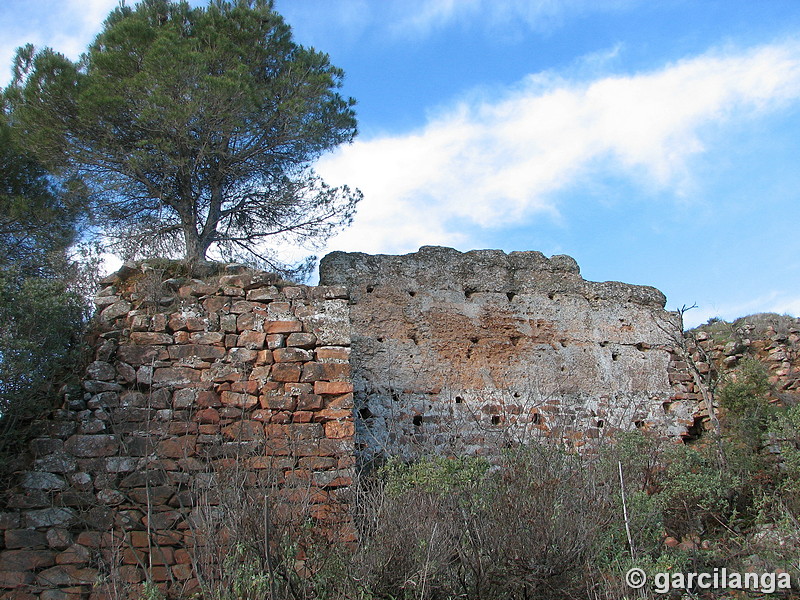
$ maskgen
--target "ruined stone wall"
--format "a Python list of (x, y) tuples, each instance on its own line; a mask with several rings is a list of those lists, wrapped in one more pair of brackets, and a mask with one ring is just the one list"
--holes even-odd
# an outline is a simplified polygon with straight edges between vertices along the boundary
[[(103, 598), (103, 581), (126, 586), (149, 579), (176, 594), (196, 589), (196, 545), (206, 543), (198, 535), (198, 510), (213, 510), (220, 502), (221, 474), (244, 486), (268, 479), (273, 501), (284, 508), (294, 506), (323, 527), (342, 523), (341, 494), (350, 485), (354, 463), (350, 340), (346, 289), (288, 285), (272, 275), (242, 271), (203, 280), (167, 279), (161, 271), (126, 267), (110, 279), (96, 300), (99, 312), (93, 356), (81, 388), (66, 395), (63, 407), (37, 422), (26, 454), (17, 458), (17, 474), (4, 494), (0, 516), (0, 593), (13, 598)], [(233, 507), (240, 511), (259, 510), (261, 505)]]
[(471, 251), (463, 254), (450, 248), (426, 247), (405, 257), (336, 252), (324, 258), (320, 268), (321, 283), (347, 287), (350, 293), (352, 332), (352, 360), (357, 416), (357, 442), (364, 459), (379, 454), (417, 455), (432, 451), (448, 454), (491, 453), (506, 445), (547, 436), (562, 438), (577, 447), (617, 431), (635, 428), (650, 429), (675, 437), (685, 434), (697, 405), (697, 395), (683, 390), (684, 373), (672, 348), (681, 335), (678, 316), (664, 310), (665, 297), (654, 288), (611, 282), (585, 282), (574, 260), (566, 255), (547, 258), (538, 252)]
[[(546, 436), (580, 447), (619, 431), (640, 427), (679, 439), (697, 424), (700, 395), (692, 382), (678, 316), (664, 310), (664, 296), (654, 288), (584, 281), (573, 258), (530, 252), (472, 251), (425, 247), (405, 257), (334, 253), (322, 260), (320, 287), (298, 286), (279, 281), (274, 275), (237, 269), (202, 280), (171, 277), (153, 266), (124, 267), (97, 296), (98, 313), (92, 355), (81, 389), (67, 392), (62, 407), (38, 421), (0, 508), (0, 589), (16, 599), (100, 597), (102, 579), (134, 585), (146, 577), (177, 595), (197, 587), (198, 553), (205, 548), (200, 517), (221, 516), (223, 476), (249, 486), (268, 485), (277, 512), (301, 513), (321, 529), (351, 540), (345, 498), (358, 457), (366, 463), (376, 455), (491, 454), (505, 446)], [(234, 511), (245, 515), (257, 509), (245, 502)]]

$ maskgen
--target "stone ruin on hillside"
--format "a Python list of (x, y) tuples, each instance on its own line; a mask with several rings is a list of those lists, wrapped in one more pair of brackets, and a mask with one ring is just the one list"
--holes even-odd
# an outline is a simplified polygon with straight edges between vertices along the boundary
[(196, 554), (212, 536), (197, 531), (201, 500), (216, 511), (220, 468), (236, 467), (248, 485), (271, 480), (282, 509), (302, 508), (304, 517), (347, 538), (347, 492), (358, 465), (386, 455), (416, 456), (425, 453), (491, 455), (506, 446), (548, 436), (580, 449), (619, 430), (646, 429), (678, 440), (703, 418), (700, 397), (678, 347), (683, 339), (679, 316), (664, 310), (665, 297), (653, 287), (584, 281), (573, 258), (531, 252), (471, 251), (426, 246), (404, 257), (335, 252), (322, 259), (319, 286), (302, 286), (280, 281), (276, 276), (237, 268), (206, 280), (171, 278), (150, 265), (127, 266), (110, 278), (98, 295), (92, 357), (81, 389), (67, 393), (61, 406), (36, 422), (27, 453), (17, 458), (17, 469), (0, 513), (3, 544), (0, 553), (0, 589), (37, 594), (51, 589), (75, 598), (90, 596), (100, 575), (111, 572), (127, 584), (143, 581), (145, 565), (150, 579), (176, 592), (197, 588)]

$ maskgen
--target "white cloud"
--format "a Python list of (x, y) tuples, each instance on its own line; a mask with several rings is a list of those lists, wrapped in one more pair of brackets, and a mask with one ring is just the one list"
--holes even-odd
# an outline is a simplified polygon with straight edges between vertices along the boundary
[(394, 21), (393, 31), (398, 34), (426, 35), (454, 22), (461, 23), (470, 20), (481, 23), (497, 31), (522, 26), (536, 32), (548, 32), (558, 27), (568, 18), (582, 15), (593, 12), (607, 12), (625, 9), (637, 4), (639, 0), (418, 0), (414, 2), (404, 0), (399, 3), (395, 2), (396, 13), (402, 16)]
[(408, 251), (423, 243), (469, 244), (469, 240), (452, 222), (483, 227), (509, 226), (538, 213), (559, 214), (555, 193), (592, 174), (610, 173), (629, 177), (643, 185), (670, 189), (678, 194), (691, 183), (691, 157), (706, 151), (708, 126), (719, 127), (732, 120), (754, 118), (800, 99), (800, 43), (788, 42), (737, 52), (712, 52), (653, 71), (629, 76), (608, 76), (590, 81), (568, 81), (551, 72), (529, 76), (519, 87), (496, 100), (476, 99), (461, 102), (430, 120), (424, 128), (407, 134), (360, 140), (321, 161), (317, 169), (330, 183), (357, 186), (366, 194), (354, 226), (336, 239), (329, 248), (371, 251)]
[(48, 2), (20, 2), (12, 0), (2, 8), (3, 24), (0, 28), (0, 86), (6, 85), (11, 77), (11, 64), (16, 48), (30, 42), (38, 47), (49, 46), (75, 60), (85, 51), (88, 45), (99, 32), (102, 24), (108, 14), (119, 4), (118, 0), (68, 0)]

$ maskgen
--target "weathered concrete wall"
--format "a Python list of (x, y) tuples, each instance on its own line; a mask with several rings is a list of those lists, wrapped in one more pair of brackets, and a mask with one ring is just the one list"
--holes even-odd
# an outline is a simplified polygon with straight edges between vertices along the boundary
[(655, 288), (612, 282), (599, 283), (584, 281), (574, 260), (566, 255), (547, 258), (538, 252), (471, 251), (463, 254), (450, 248), (426, 247), (404, 257), (336, 252), (324, 258), (320, 268), (321, 284), (344, 286), (351, 292), (352, 360), (357, 416), (357, 441), (365, 458), (378, 453), (413, 455), (432, 450), (445, 453), (491, 453), (504, 445), (545, 435), (562, 437), (576, 447), (621, 429), (648, 428), (679, 437), (691, 423), (697, 397), (689, 393), (675, 396), (682, 377), (669, 376), (677, 361), (671, 350), (680, 331), (677, 315), (664, 310), (665, 297)]
[[(17, 598), (105, 598), (102, 580), (126, 587), (148, 579), (177, 594), (197, 588), (197, 557), (192, 549), (207, 545), (208, 530), (199, 529), (200, 509), (214, 520), (220, 503), (222, 477), (233, 478), (236, 488), (267, 483), (265, 490), (280, 507), (293, 506), (324, 527), (342, 523), (341, 494), (350, 485), (354, 460), (347, 291), (340, 287), (289, 286), (270, 274), (241, 272), (203, 280), (164, 279), (160, 271), (124, 268), (100, 293), (94, 354), (81, 389), (66, 396), (63, 407), (37, 422), (27, 455), (19, 457), (17, 475), (4, 495), (0, 523), (0, 590)], [(260, 511), (261, 499), (256, 506), (233, 506), (233, 510)]]

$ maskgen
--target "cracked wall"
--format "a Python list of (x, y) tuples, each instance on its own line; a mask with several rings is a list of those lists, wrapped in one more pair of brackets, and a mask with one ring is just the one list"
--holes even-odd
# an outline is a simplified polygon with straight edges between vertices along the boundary
[(574, 260), (566, 255), (547, 258), (539, 252), (474, 251), (463, 253), (443, 247), (423, 247), (415, 254), (394, 256), (336, 252), (325, 257), (320, 266), (321, 284), (345, 286), (349, 291), (357, 439), (362, 458), (399, 453), (409, 457), (432, 451), (448, 454), (492, 453), (505, 446), (543, 436), (558, 437), (577, 447), (624, 429), (654, 429), (668, 436), (680, 436), (691, 423), (697, 397), (676, 397), (675, 381), (668, 371), (677, 362), (671, 351), (680, 328), (678, 315), (664, 310), (665, 297), (655, 288), (612, 282), (584, 281)]

